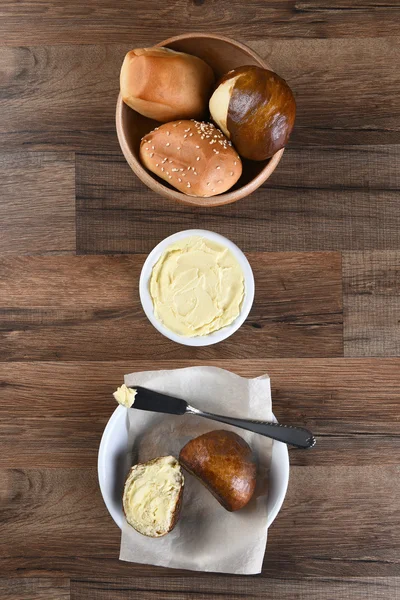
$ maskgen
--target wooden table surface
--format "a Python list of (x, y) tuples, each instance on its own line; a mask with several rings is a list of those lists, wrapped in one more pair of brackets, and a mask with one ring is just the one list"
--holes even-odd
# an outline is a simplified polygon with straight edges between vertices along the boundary
[[(400, 0), (246, 0), (171, 0), (2, 0), (0, 7), (0, 337), (0, 598), (7, 600), (175, 600), (198, 599), (361, 600), (400, 599)], [(291, 472), (288, 494), (282, 510), (270, 530), (263, 572), (255, 577), (213, 575), (124, 563), (118, 561), (120, 534), (107, 512), (98, 489), (96, 462), (100, 436), (114, 407), (110, 395), (125, 373), (144, 369), (180, 367), (198, 364), (214, 364), (247, 376), (270, 373), (274, 410), (280, 421), (308, 426), (319, 436), (316, 448), (309, 452), (290, 450)], [(187, 208), (154, 195), (132, 174), (119, 149), (113, 122), (119, 70), (125, 52), (187, 31), (214, 31), (247, 43), (288, 80), (296, 95), (298, 110), (297, 126), (277, 171), (256, 194), (236, 204), (212, 209)], [(228, 236), (247, 253), (256, 278), (256, 300), (247, 322), (233, 337), (217, 346), (196, 349), (177, 345), (160, 336), (143, 316), (138, 295), (138, 277), (146, 254), (166, 235), (191, 227), (209, 228)]]

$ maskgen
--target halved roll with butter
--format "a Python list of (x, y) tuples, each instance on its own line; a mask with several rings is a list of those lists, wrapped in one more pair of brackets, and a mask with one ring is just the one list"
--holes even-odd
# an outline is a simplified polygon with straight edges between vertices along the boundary
[(144, 463), (138, 463), (131, 468), (125, 483), (123, 497), (123, 508), (128, 524), (140, 533), (149, 537), (160, 537), (165, 535), (173, 529), (179, 517), (184, 484), (184, 479), (181, 468), (177, 460), (172, 456), (162, 456)]
[(140, 147), (140, 160), (151, 171), (180, 191), (190, 196), (209, 197), (224, 193), (236, 183), (242, 172), (242, 165), (241, 160), (236, 151), (221, 131), (211, 124), (194, 120), (183, 120), (164, 124), (143, 137)]
[(133, 109), (145, 116), (161, 122), (165, 122), (180, 118), (202, 118), (206, 110), (214, 82), (214, 74), (210, 66), (198, 57), (184, 53), (178, 52), (162, 47), (135, 49), (127, 53), (122, 66), (120, 76), (120, 88), (123, 101)]

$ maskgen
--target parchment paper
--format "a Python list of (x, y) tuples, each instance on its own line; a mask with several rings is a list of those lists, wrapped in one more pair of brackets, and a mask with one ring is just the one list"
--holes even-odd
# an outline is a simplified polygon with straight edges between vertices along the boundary
[[(131, 464), (170, 454), (178, 458), (180, 449), (191, 439), (205, 432), (217, 429), (230, 429), (236, 431), (249, 443), (258, 458), (258, 483), (255, 494), (249, 504), (241, 510), (233, 513), (226, 511), (200, 482), (184, 471), (185, 482), (181, 517), (173, 531), (161, 538), (148, 538), (138, 533), (124, 521), (121, 540), (120, 560), (193, 570), (243, 574), (255, 574), (261, 571), (267, 538), (267, 488), (272, 442), (267, 438), (192, 415), (177, 416), (127, 409), (129, 428), (129, 451), (132, 450)], [(140, 385), (156, 391), (183, 398), (198, 408), (226, 415), (270, 421), (272, 417), (270, 381), (267, 375), (253, 379), (247, 379), (225, 370), (213, 367), (193, 367), (182, 369), (134, 373), (125, 376), (125, 384), (130, 387)]]

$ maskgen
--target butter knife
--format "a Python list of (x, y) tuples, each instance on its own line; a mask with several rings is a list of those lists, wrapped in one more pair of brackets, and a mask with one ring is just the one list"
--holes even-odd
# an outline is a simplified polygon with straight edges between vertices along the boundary
[(136, 394), (132, 408), (142, 410), (169, 414), (180, 415), (189, 414), (202, 417), (253, 432), (290, 445), (303, 449), (312, 448), (316, 443), (316, 439), (310, 431), (304, 428), (284, 425), (277, 423), (223, 416), (200, 410), (191, 405), (182, 399), (156, 392), (140, 386), (136, 386), (131, 389), (136, 390)]

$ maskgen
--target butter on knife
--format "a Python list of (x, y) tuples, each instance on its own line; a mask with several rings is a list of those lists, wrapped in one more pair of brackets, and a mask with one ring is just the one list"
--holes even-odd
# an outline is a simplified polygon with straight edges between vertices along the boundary
[(117, 388), (116, 392), (113, 393), (114, 398), (118, 403), (127, 408), (131, 408), (134, 403), (137, 392), (136, 389), (129, 388), (124, 383), (122, 386)]

